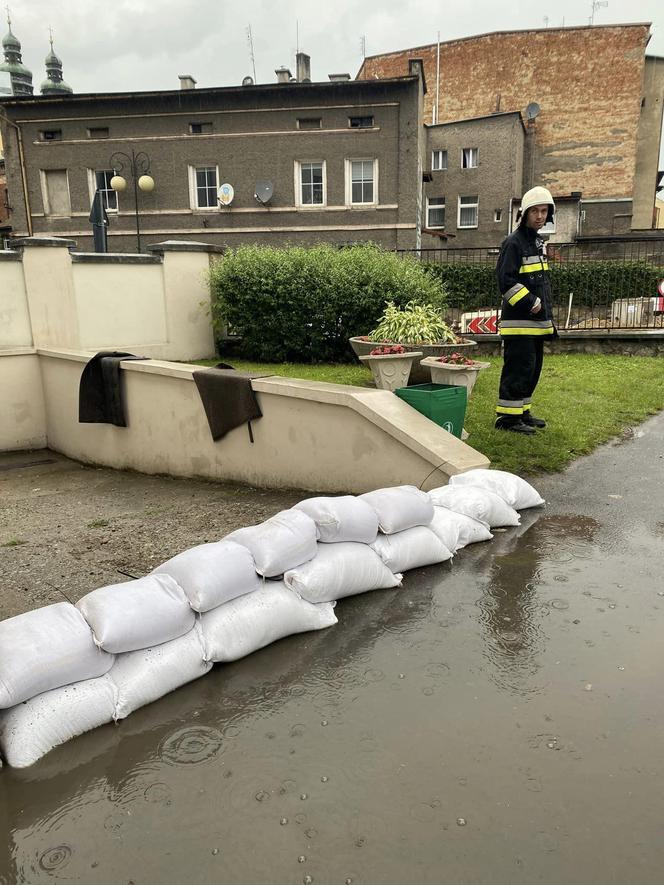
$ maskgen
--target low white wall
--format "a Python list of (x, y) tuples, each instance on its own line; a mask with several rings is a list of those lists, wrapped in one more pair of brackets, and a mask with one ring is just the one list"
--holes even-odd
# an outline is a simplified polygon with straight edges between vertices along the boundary
[(0, 350), (19, 347), (30, 347), (33, 343), (29, 312), (28, 308), (22, 262), (18, 259), (19, 255), (13, 255), (10, 259), (5, 254), (0, 261)]
[(80, 352), (39, 349), (45, 395), (49, 447), (81, 461), (144, 472), (246, 482), (261, 487), (291, 487), (331, 493), (344, 492), (358, 493), (380, 487), (407, 483), (429, 488), (444, 484), (451, 474), (490, 464), (483, 456), (424, 417), (389, 392), (273, 377), (253, 381), (264, 417), (252, 423), (255, 442), (251, 445), (246, 425), (235, 429), (219, 442), (213, 442), (192, 373), (196, 367), (148, 361), (122, 363), (128, 428), (78, 423), (78, 391), (81, 372), (90, 355)]
[(14, 350), (7, 349), (0, 353), (0, 451), (13, 451), (42, 448), (47, 444), (45, 408), (39, 359), (34, 350), (27, 348), (18, 348)]

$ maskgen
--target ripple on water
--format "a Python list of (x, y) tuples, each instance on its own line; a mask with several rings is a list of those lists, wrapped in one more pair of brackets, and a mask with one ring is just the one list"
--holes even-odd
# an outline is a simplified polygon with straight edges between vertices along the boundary
[(172, 800), (172, 796), (170, 788), (164, 783), (160, 782), (156, 782), (148, 786), (144, 791), (144, 796), (145, 800), (152, 803), (170, 805)]
[(72, 849), (67, 843), (49, 848), (40, 854), (38, 860), (38, 865), (40, 869), (49, 874), (52, 874), (61, 871), (69, 862), (72, 855)]
[(176, 731), (162, 741), (159, 753), (160, 757), (166, 761), (178, 765), (197, 765), (208, 761), (214, 758), (222, 751), (223, 743), (223, 734), (215, 728), (204, 726), (187, 726)]

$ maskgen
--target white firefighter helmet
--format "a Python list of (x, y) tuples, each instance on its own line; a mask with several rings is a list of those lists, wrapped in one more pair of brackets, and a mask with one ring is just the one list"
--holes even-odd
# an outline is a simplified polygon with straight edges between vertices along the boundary
[(547, 216), (547, 223), (552, 222), (555, 210), (555, 204), (552, 195), (548, 189), (540, 186), (536, 186), (527, 191), (522, 198), (518, 217), (523, 221), (529, 208), (539, 205), (548, 204), (549, 208)]

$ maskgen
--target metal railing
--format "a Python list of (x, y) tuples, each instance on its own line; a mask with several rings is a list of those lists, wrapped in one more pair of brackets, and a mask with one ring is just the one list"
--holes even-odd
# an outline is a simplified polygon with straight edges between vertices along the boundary
[[(548, 258), (552, 292), (554, 321), (560, 330), (583, 333), (590, 331), (596, 334), (626, 331), (664, 330), (664, 236), (640, 240), (602, 240), (548, 245)], [(493, 332), (501, 301), (495, 280), (495, 269), (499, 248), (450, 248), (395, 251), (400, 255), (417, 259), (442, 280), (449, 294), (447, 320), (462, 331), (480, 334)]]

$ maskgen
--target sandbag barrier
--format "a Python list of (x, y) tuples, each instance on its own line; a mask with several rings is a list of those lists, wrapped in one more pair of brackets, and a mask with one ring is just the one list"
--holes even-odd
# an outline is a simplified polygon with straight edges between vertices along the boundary
[(290, 634), (328, 628), (338, 622), (333, 608), (340, 598), (376, 589), (402, 586), (403, 572), (449, 560), (466, 545), (492, 539), (491, 528), (519, 525), (519, 510), (545, 504), (534, 488), (522, 478), (502, 471), (478, 469), (451, 477), (449, 485), (425, 493), (411, 486), (382, 489), (359, 496), (309, 498), (255, 526), (238, 529), (220, 541), (196, 546), (159, 565), (146, 577), (96, 589), (73, 605), (64, 601), (0, 621), (0, 755), (11, 767), (29, 767), (53, 748), (95, 727), (122, 719), (143, 706), (209, 672), (214, 663), (233, 662)]

